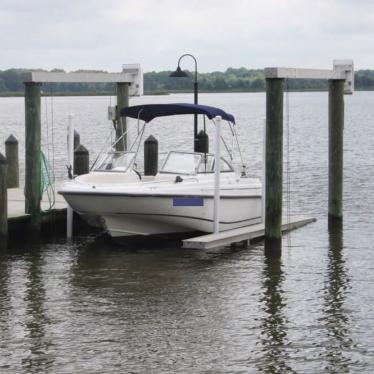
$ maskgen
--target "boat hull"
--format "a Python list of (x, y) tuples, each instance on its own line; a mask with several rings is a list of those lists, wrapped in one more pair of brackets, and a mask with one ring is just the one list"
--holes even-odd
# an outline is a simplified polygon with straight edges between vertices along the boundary
[[(105, 227), (111, 236), (115, 238), (138, 235), (154, 235), (195, 231), (213, 232), (213, 209), (214, 201), (213, 196), (202, 196), (198, 195), (190, 196), (171, 195), (159, 196), (140, 196), (128, 194), (92, 194), (76, 193), (72, 194), (64, 193), (65, 200), (80, 214), (95, 214), (101, 216)], [(262, 205), (260, 196), (243, 195), (237, 196), (222, 196), (220, 203), (220, 232), (261, 222)]]

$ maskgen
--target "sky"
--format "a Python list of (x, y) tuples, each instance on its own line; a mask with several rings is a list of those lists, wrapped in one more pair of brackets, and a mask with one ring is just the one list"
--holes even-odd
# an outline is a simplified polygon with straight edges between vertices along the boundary
[[(19, 68), (42, 68), (46, 69), (61, 68), (67, 71), (82, 69), (95, 69), (109, 71), (120, 71), (123, 63), (140, 63), (144, 71), (174, 70), (180, 55), (190, 52), (197, 58), (199, 72), (223, 71), (230, 67), (262, 68), (272, 66), (316, 68), (331, 68), (333, 59), (354, 59), (355, 69), (374, 69), (374, 0), (187, 0), (0, 0), (0, 44), (1, 48), (0, 69)], [(181, 62), (182, 69), (194, 70), (193, 60), (186, 57)]]

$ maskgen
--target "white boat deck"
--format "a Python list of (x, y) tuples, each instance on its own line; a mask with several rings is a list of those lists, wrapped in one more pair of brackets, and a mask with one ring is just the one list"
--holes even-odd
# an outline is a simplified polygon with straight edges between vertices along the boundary
[[(25, 203), (24, 188), (11, 188), (7, 190), (8, 196), (8, 219), (14, 219), (27, 217), (30, 215), (25, 213)], [(55, 204), (52, 210), (61, 210), (67, 208), (67, 204), (62, 196), (55, 192)], [(48, 194), (44, 193), (43, 198), (41, 202), (41, 209), (44, 211), (49, 210), (50, 206), (47, 195)], [(59, 184), (55, 184), (55, 191), (57, 191)]]
[[(258, 239), (264, 237), (265, 230), (263, 222), (259, 224), (253, 225), (231, 230), (224, 231), (216, 234), (208, 234), (192, 238), (182, 240), (183, 248), (204, 249), (208, 249), (226, 246), (228, 245), (253, 239)], [(290, 231), (316, 221), (315, 217), (313, 218), (296, 216), (291, 218), (290, 223), (282, 223), (282, 232)]]

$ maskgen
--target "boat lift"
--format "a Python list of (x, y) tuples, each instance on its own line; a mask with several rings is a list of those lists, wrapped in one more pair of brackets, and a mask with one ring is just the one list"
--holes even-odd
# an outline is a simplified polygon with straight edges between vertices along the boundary
[[(328, 207), (329, 225), (341, 222), (343, 215), (343, 158), (344, 94), (352, 94), (354, 90), (354, 67), (353, 60), (334, 60), (332, 69), (313, 69), (274, 67), (264, 69), (267, 85), (266, 105), (265, 158), (265, 177), (263, 183), (263, 191), (264, 207), (262, 224), (220, 232), (218, 227), (219, 213), (219, 174), (217, 178), (215, 188), (214, 233), (184, 240), (183, 247), (190, 248), (212, 248), (249, 240), (255, 238), (265, 238), (265, 253), (278, 256), (281, 252), (281, 237), (283, 232), (302, 226), (315, 220), (311, 218), (295, 218), (287, 223), (282, 222), (282, 192), (283, 136), (283, 85), (284, 79), (321, 79), (329, 81), (329, 202)], [(219, 134), (220, 129), (218, 124), (216, 130)], [(219, 152), (219, 145), (215, 144), (217, 148)]]
[[(183, 248), (202, 249), (210, 249), (229, 245), (240, 242), (249, 244), (250, 240), (263, 238), (265, 234), (265, 225), (264, 220), (265, 212), (264, 208), (265, 196), (265, 184), (263, 179), (262, 194), (263, 203), (262, 218), (262, 222), (259, 224), (252, 225), (220, 232), (219, 228), (220, 206), (220, 156), (221, 152), (220, 147), (221, 123), (222, 119), (219, 115), (213, 119), (216, 128), (215, 137), (215, 157), (216, 163), (214, 185), (214, 201), (213, 224), (213, 233), (207, 234), (192, 238), (182, 240), (182, 244)], [(282, 232), (287, 232), (316, 221), (314, 218), (304, 217), (295, 217), (290, 221), (282, 224)], [(264, 161), (262, 165), (266, 165)]]
[[(40, 204), (42, 199), (41, 192), (41, 167), (39, 162), (34, 162), (40, 158), (41, 144), (41, 85), (44, 83), (115, 83), (117, 86), (117, 114), (118, 125), (117, 137), (120, 137), (125, 130), (126, 126), (119, 117), (119, 109), (128, 106), (129, 96), (139, 96), (143, 94), (143, 74), (140, 64), (124, 64), (122, 67), (122, 72), (115, 73), (95, 72), (75, 72), (71, 73), (59, 72), (50, 72), (38, 71), (26, 73), (24, 77), (25, 91), (25, 125), (26, 131), (25, 144), (26, 159), (25, 172), (25, 213), (31, 215), (30, 220), (30, 230), (39, 231), (41, 226), (41, 211)], [(71, 135), (74, 132), (72, 118), (69, 118), (69, 129)], [(71, 168), (73, 160), (71, 148), (73, 143), (71, 141), (69, 155)], [(67, 230), (69, 236), (73, 233), (70, 226)], [(73, 216), (70, 211), (69, 216)]]

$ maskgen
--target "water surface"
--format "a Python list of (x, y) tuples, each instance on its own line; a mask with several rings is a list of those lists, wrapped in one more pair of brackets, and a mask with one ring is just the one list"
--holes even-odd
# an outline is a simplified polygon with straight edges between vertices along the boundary
[[(372, 309), (374, 298), (374, 263), (372, 254), (374, 238), (373, 210), (374, 116), (372, 108), (374, 93), (358, 92), (346, 98), (344, 189), (344, 223), (342, 229), (327, 230), (327, 93), (290, 93), (290, 135), (291, 209), (294, 214), (307, 214), (317, 218), (317, 222), (294, 232), (283, 240), (283, 253), (280, 259), (264, 258), (262, 242), (247, 248), (228, 248), (206, 251), (181, 249), (174, 246), (122, 248), (94, 235), (77, 237), (72, 244), (62, 238), (42, 243), (25, 243), (0, 253), (0, 372), (9, 373), (217, 373), (282, 372), (317, 373), (374, 372), (374, 321)], [(111, 126), (106, 120), (107, 97), (63, 97), (43, 101), (43, 142), (59, 179), (65, 177), (67, 113), (73, 112), (82, 143), (89, 148), (92, 160), (103, 145)], [(263, 119), (265, 110), (265, 94), (202, 94), (200, 103), (222, 107), (236, 116), (244, 156), (253, 175), (261, 176)], [(157, 123), (146, 131), (157, 136), (162, 151), (172, 146), (188, 150), (192, 144), (192, 119), (181, 117), (176, 122)], [(19, 98), (0, 98), (0, 132), (4, 141), (11, 132), (19, 138), (21, 151), (24, 146), (23, 100)], [(191, 101), (190, 95), (133, 98), (131, 103)]]

